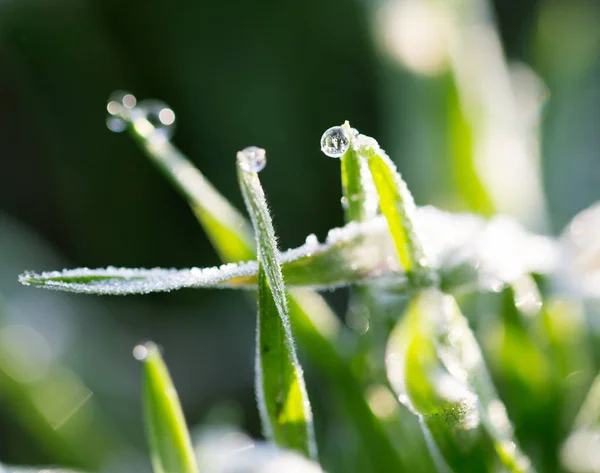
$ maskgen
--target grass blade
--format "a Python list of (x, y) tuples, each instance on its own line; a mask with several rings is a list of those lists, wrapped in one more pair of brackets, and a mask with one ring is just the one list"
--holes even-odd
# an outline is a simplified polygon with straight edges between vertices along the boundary
[[(466, 292), (480, 289), (489, 290), (489, 281), (510, 283), (528, 273), (548, 274), (558, 270), (558, 245), (549, 238), (528, 234), (513, 221), (504, 217), (498, 217), (489, 221), (470, 215), (445, 213), (430, 207), (418, 209), (417, 217), (432, 264), (440, 273), (441, 287), (447, 292)], [(351, 223), (342, 228), (332, 229), (324, 243), (311, 242), (280, 254), (282, 269), (288, 287), (332, 288), (365, 281), (381, 275), (383, 283), (388, 275), (393, 279), (394, 292), (407, 293), (409, 286), (394, 254), (394, 244), (390, 238), (387, 224), (383, 218), (379, 217), (359, 224)], [(212, 268), (170, 269), (136, 269), (120, 268), (90, 269), (86, 268), (38, 273), (28, 272), (19, 277), (22, 284), (72, 292), (117, 295), (169, 291), (187, 287), (255, 288), (257, 284), (258, 265), (254, 260), (246, 263)]]
[(165, 364), (155, 344), (151, 343), (136, 347), (134, 351), (134, 356), (143, 363), (143, 397), (145, 422), (154, 473), (197, 473), (196, 460), (191, 440), (177, 394)]
[(206, 178), (169, 140), (161, 137), (160, 133), (146, 117), (144, 113), (131, 114), (127, 113), (120, 117), (130, 124), (128, 129), (132, 137), (151, 161), (173, 185), (178, 192), (186, 199), (221, 259), (226, 262), (246, 261), (254, 257), (254, 242), (251, 227), (243, 216), (213, 186)]
[(256, 245), (258, 249), (258, 310), (256, 352), (256, 381), (257, 399), (263, 427), (266, 436), (271, 438), (282, 447), (295, 450), (311, 458), (315, 458), (317, 454), (312, 423), (312, 413), (306, 390), (302, 371), (296, 355), (290, 323), (287, 296), (280, 267), (274, 230), (264, 194), (255, 167), (250, 160), (260, 155), (264, 161), (264, 150), (248, 148), (238, 153), (238, 180), (256, 235)]
[(361, 158), (355, 146), (355, 142), (358, 135), (357, 130), (351, 128), (347, 121), (341, 126), (331, 128), (325, 131), (321, 140), (322, 151), (328, 156), (332, 156), (330, 147), (334, 144), (341, 147), (334, 156), (343, 151), (344, 145), (347, 145), (347, 150), (339, 156), (341, 163), (342, 199), (346, 224), (353, 221), (360, 222), (372, 219), (376, 216), (377, 205), (377, 197), (370, 174), (366, 165), (366, 161)]
[[(333, 288), (359, 282), (365, 279), (394, 272), (400, 269), (395, 261), (388, 257), (392, 250), (384, 221), (380, 219), (361, 226), (356, 225), (332, 230), (325, 243), (311, 242), (277, 256), (286, 280), (292, 286), (306, 286), (316, 288)], [(40, 274), (28, 273), (21, 275), (20, 281), (24, 284), (74, 292), (118, 295), (169, 291), (185, 287), (256, 288), (258, 279), (258, 263), (254, 261), (236, 264), (231, 263), (214, 268), (166, 269), (138, 269), (118, 268), (92, 269), (82, 268), (69, 270), (46, 272)]]
[(379, 198), (380, 209), (387, 221), (401, 265), (408, 274), (416, 277), (415, 282), (424, 278), (426, 280), (420, 282), (430, 283), (435, 279), (434, 274), (429, 268), (429, 263), (415, 227), (416, 209), (412, 195), (391, 160), (374, 139), (361, 135), (357, 139), (357, 152), (367, 160)]
[(452, 297), (442, 294), (438, 289), (428, 289), (419, 293), (410, 305), (408, 311), (395, 328), (388, 344), (386, 360), (389, 380), (399, 398), (422, 419), (426, 434), (432, 441), (432, 456), (439, 461), (443, 460), (453, 471), (497, 471), (498, 467), (514, 473), (531, 472), (529, 462), (520, 452), (513, 439), (512, 430), (503, 405), (497, 396), (488, 374), (477, 342)]

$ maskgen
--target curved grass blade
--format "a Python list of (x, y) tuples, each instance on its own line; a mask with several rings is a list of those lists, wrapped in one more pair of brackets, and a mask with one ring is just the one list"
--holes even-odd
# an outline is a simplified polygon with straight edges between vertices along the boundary
[[(269, 210), (257, 173), (245, 168), (251, 151), (246, 150), (238, 152), (238, 180), (255, 232), (258, 251), (258, 313), (256, 343), (256, 385), (257, 399), (263, 427), (266, 436), (271, 438), (281, 447), (295, 450), (311, 458), (316, 458), (317, 453), (312, 422), (312, 413), (305, 386), (302, 369), (297, 359), (289, 318), (289, 311), (286, 292), (279, 262), (277, 244)], [(251, 153), (260, 153), (264, 156), (264, 150), (256, 150)]]
[(196, 459), (191, 440), (177, 394), (165, 364), (155, 344), (149, 343), (135, 347), (134, 356), (143, 363), (143, 398), (145, 422), (153, 469), (155, 473), (197, 473)]
[[(331, 231), (325, 243), (309, 242), (297, 248), (286, 251), (277, 257), (286, 280), (292, 286), (305, 286), (324, 289), (343, 286), (379, 275), (395, 272), (399, 269), (396, 261), (387, 257), (391, 249), (384, 222), (380, 219), (363, 225), (352, 225)], [(74, 292), (118, 295), (169, 291), (185, 287), (256, 288), (258, 278), (258, 263), (254, 261), (236, 264), (230, 263), (215, 268), (165, 269), (133, 269), (109, 267), (105, 269), (89, 269), (85, 268), (41, 273), (24, 273), (19, 280), (24, 284)]]
[(368, 165), (372, 175), (379, 198), (380, 209), (387, 221), (401, 265), (409, 275), (414, 275), (413, 282), (417, 284), (431, 284), (436, 281), (436, 274), (429, 269), (429, 262), (415, 226), (416, 214), (416, 207), (411, 193), (391, 160), (374, 139), (362, 135), (357, 138), (359, 153), (368, 160)]
[(377, 195), (365, 160), (361, 158), (355, 145), (357, 135), (357, 131), (351, 128), (349, 122), (346, 121), (339, 129), (349, 137), (349, 145), (348, 149), (341, 157), (342, 200), (344, 208), (345, 222), (360, 222), (372, 219), (376, 216), (377, 204)]
[(169, 140), (164, 138), (151, 122), (145, 118), (143, 114), (131, 114), (127, 113), (120, 117), (129, 124), (128, 130), (133, 138), (145, 154), (151, 161), (174, 186), (179, 193), (186, 199), (220, 257), (225, 262), (247, 261), (254, 258), (254, 241), (251, 227), (243, 216), (213, 186), (205, 177)]
[(480, 350), (474, 337), (452, 297), (442, 294), (439, 290), (431, 288), (420, 292), (410, 305), (407, 313), (394, 330), (388, 344), (386, 362), (389, 380), (400, 400), (421, 418), (426, 434), (431, 439), (432, 455), (438, 463), (444, 462), (452, 471), (496, 471), (499, 467), (514, 473), (532, 472), (530, 463), (520, 452), (513, 438), (512, 430), (503, 405), (498, 398), (488, 375)]
[[(556, 242), (548, 238), (529, 234), (514, 221), (505, 217), (497, 217), (489, 221), (467, 214), (450, 214), (426, 207), (417, 210), (417, 218), (432, 266), (440, 272), (441, 286), (444, 291), (457, 293), (496, 288), (498, 284), (510, 283), (529, 273), (548, 274), (557, 271), (559, 254)], [(324, 243), (309, 242), (302, 246), (282, 253), (279, 257), (284, 277), (289, 287), (333, 288), (350, 284), (366, 282), (376, 277), (391, 291), (406, 294), (410, 288), (394, 254), (394, 247), (385, 220), (379, 217), (359, 224), (351, 223), (341, 228), (331, 230)], [(117, 295), (169, 291), (187, 287), (256, 288), (258, 263), (251, 261), (237, 265), (231, 264), (213, 268), (169, 269), (134, 269), (120, 268), (90, 269), (86, 268), (38, 273), (23, 273), (19, 279), (23, 284), (71, 292)]]

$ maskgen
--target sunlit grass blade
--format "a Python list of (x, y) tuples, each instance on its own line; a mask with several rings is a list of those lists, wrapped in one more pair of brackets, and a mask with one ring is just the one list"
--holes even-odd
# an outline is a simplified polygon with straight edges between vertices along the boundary
[(197, 473), (197, 468), (195, 454), (176, 390), (173, 385), (170, 375), (157, 347), (152, 342), (135, 347), (134, 356), (143, 363), (143, 394), (144, 414), (147, 436), (154, 473)]
[[(278, 258), (286, 281), (291, 286), (303, 286), (323, 289), (343, 286), (377, 276), (396, 272), (399, 268), (397, 262), (388, 256), (392, 250), (386, 231), (385, 223), (382, 219), (360, 226), (356, 225), (332, 230), (324, 243), (309, 241), (300, 247), (283, 252)], [(25, 272), (20, 279), (23, 284), (73, 292), (104, 294), (128, 294), (170, 291), (186, 287), (199, 288), (215, 287), (226, 288), (256, 288), (258, 278), (258, 264), (255, 260), (236, 264), (231, 263), (218, 267), (181, 269), (136, 269), (120, 268), (90, 269), (84, 268), (37, 274)]]
[[(417, 210), (418, 221), (432, 266), (438, 270), (441, 280), (441, 287), (447, 292), (467, 292), (479, 289), (489, 290), (490, 282), (509, 283), (528, 273), (550, 274), (558, 270), (559, 252), (556, 242), (548, 238), (529, 234), (512, 220), (500, 217), (488, 221), (466, 214), (450, 214), (426, 207)], [(280, 259), (287, 287), (303, 286), (319, 289), (339, 287), (354, 283), (362, 283), (381, 276), (384, 283), (388, 274), (392, 279), (390, 286), (396, 293), (406, 293), (409, 288), (397, 258), (387, 224), (382, 217), (359, 224), (351, 223), (344, 227), (331, 230), (325, 242), (308, 241), (305, 245), (282, 253)], [(246, 263), (212, 268), (168, 269), (138, 269), (118, 268), (90, 269), (86, 268), (38, 273), (26, 272), (19, 277), (22, 284), (64, 291), (94, 294), (131, 294), (169, 291), (187, 287), (256, 288), (258, 263), (251, 261)]]
[(434, 460), (445, 465), (455, 471), (496, 471), (500, 468), (517, 473), (532, 471), (529, 462), (520, 452), (513, 437), (512, 430), (503, 405), (497, 396), (488, 374), (479, 348), (466, 320), (462, 315), (452, 297), (443, 294), (436, 289), (428, 289), (419, 293), (410, 305), (408, 311), (395, 328), (388, 344), (386, 362), (389, 381), (400, 399), (421, 418), (426, 434), (430, 438)]
[[(253, 258), (253, 248), (254, 242), (251, 228), (243, 216), (214, 187), (205, 177), (170, 141), (160, 128), (156, 127), (150, 120), (151, 111), (145, 107), (145, 100), (133, 108), (120, 100), (133, 99), (134, 105), (136, 101), (132, 94), (126, 94), (118, 100), (109, 102), (109, 112), (125, 122), (132, 137), (151, 161), (173, 185), (178, 192), (186, 199), (221, 259), (225, 262), (245, 261)], [(164, 103), (164, 110), (170, 110)], [(110, 111), (111, 104), (115, 111)], [(152, 101), (155, 108), (156, 101)]]
[(567, 433), (566, 429), (575, 415), (574, 408), (580, 404), (591, 379), (590, 358), (583, 324), (582, 309), (572, 302), (551, 300), (542, 303), (542, 298), (532, 277), (523, 277), (495, 297), (487, 297), (487, 307), (497, 305), (498, 317), (489, 317), (479, 330), (483, 350), (499, 392), (514, 420), (515, 432), (521, 444), (542, 471), (551, 471), (559, 462), (559, 447)]
[(316, 447), (312, 422), (312, 414), (301, 367), (297, 359), (290, 323), (287, 296), (279, 262), (277, 245), (271, 218), (257, 172), (264, 167), (265, 151), (257, 148), (248, 148), (238, 153), (238, 178), (246, 206), (251, 218), (255, 233), (258, 252), (258, 313), (256, 343), (256, 383), (257, 399), (264, 432), (280, 446), (298, 451), (309, 457), (316, 457)]
[(357, 152), (367, 160), (379, 198), (379, 207), (386, 219), (396, 248), (397, 254), (403, 268), (410, 275), (414, 275), (415, 283), (425, 277), (430, 283), (434, 278), (434, 274), (429, 268), (430, 263), (427, 258), (415, 225), (416, 215), (416, 208), (412, 195), (389, 157), (379, 146), (377, 142), (371, 138), (362, 135), (357, 138)]
[(355, 145), (358, 131), (352, 128), (347, 120), (342, 126), (334, 126), (325, 131), (321, 139), (321, 148), (324, 154), (331, 157), (339, 157), (341, 162), (342, 201), (346, 223), (353, 222), (360, 222), (372, 219), (376, 214), (377, 196), (365, 160), (361, 158)]
[(455, 81), (449, 77), (446, 84), (447, 96), (449, 148), (453, 170), (453, 176), (456, 183), (457, 190), (466, 205), (466, 209), (484, 215), (493, 215), (495, 208), (488, 190), (482, 181), (477, 169), (475, 151), (475, 141), (474, 132), (469, 125), (465, 116), (464, 110), (460, 103)]

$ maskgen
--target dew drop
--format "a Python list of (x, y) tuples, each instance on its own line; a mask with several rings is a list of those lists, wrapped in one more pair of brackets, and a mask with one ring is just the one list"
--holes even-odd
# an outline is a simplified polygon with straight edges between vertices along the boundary
[(127, 124), (126, 120), (130, 118), (131, 111), (136, 105), (137, 101), (134, 95), (127, 91), (120, 90), (112, 93), (109, 98), (107, 104), (107, 108), (108, 116), (106, 122), (107, 127), (112, 131), (118, 133), (125, 131)]
[(266, 153), (264, 149), (255, 146), (251, 146), (242, 150), (237, 153), (237, 160), (241, 169), (246, 172), (260, 172), (266, 165)]
[(145, 342), (147, 343), (137, 345), (133, 350), (133, 355), (135, 359), (141, 362), (146, 361), (151, 354), (155, 353), (160, 351), (158, 346), (153, 342)]
[(312, 247), (320, 245), (319, 244), (318, 239), (315, 234), (310, 234), (306, 237), (305, 241), (305, 245)]
[(114, 116), (121, 115), (124, 111), (133, 109), (137, 102), (136, 98), (131, 92), (119, 90), (112, 93), (109, 98), (107, 105), (107, 110), (109, 114)]
[(346, 129), (341, 126), (334, 126), (325, 131), (321, 138), (321, 149), (323, 153), (329, 157), (338, 158), (342, 156), (348, 149), (350, 145), (350, 137)]
[(126, 122), (122, 118), (115, 116), (111, 116), (109, 115), (106, 120), (106, 125), (109, 130), (116, 133), (120, 133), (126, 130), (127, 126)]
[(145, 361), (148, 355), (148, 348), (144, 345), (137, 345), (133, 350), (133, 355), (136, 360), (141, 361)]
[[(172, 137), (175, 130), (175, 113), (162, 101), (151, 99), (141, 101), (141, 102), (131, 110), (131, 120), (138, 131), (147, 138), (156, 141), (167, 141)], [(148, 127), (148, 122), (153, 127)]]

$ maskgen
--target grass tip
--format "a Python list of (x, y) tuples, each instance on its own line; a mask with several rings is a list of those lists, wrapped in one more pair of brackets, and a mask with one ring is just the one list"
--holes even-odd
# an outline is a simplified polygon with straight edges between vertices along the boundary
[(135, 346), (133, 350), (133, 357), (137, 360), (141, 362), (145, 362), (152, 354), (159, 353), (159, 347), (153, 342), (149, 341), (145, 343)]

